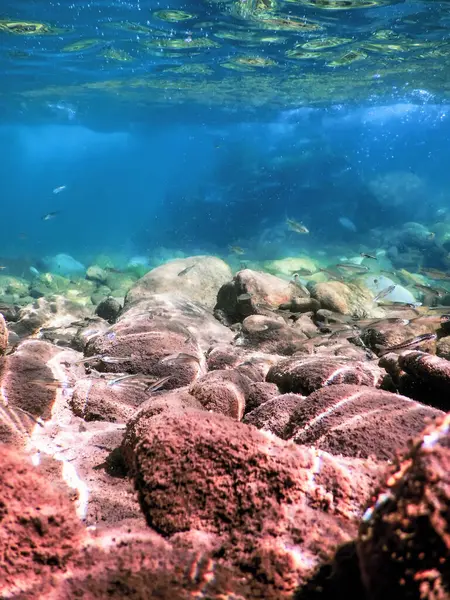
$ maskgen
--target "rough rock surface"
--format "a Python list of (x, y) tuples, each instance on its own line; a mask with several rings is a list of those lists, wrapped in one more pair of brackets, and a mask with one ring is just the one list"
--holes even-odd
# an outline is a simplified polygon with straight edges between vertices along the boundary
[(418, 393), (428, 398), (429, 403), (446, 411), (450, 410), (450, 361), (442, 358), (418, 351), (412, 351), (401, 355), (398, 360), (399, 368), (408, 374), (411, 381), (401, 381), (404, 388), (408, 383), (410, 388), (414, 388), (414, 383), (417, 390), (412, 390), (413, 393)]
[(122, 307), (116, 298), (111, 297), (107, 297), (101, 301), (98, 305), (95, 310), (95, 314), (104, 319), (111, 324), (115, 322), (122, 308)]
[(251, 380), (246, 376), (236, 371), (224, 370), (216, 370), (208, 373), (194, 383), (189, 389), (189, 393), (196, 398), (205, 409), (226, 415), (235, 419), (241, 420), (245, 411), (246, 399), (250, 393)]
[(369, 600), (393, 600), (399, 598), (445, 599), (449, 597), (450, 583), (450, 432), (450, 416), (446, 415), (422, 434), (411, 447), (409, 451), (389, 468), (385, 481), (376, 492), (362, 519), (358, 542), (358, 555), (363, 579)]
[(147, 400), (148, 394), (143, 387), (131, 385), (117, 385), (109, 386), (107, 380), (98, 378), (94, 379), (88, 377), (77, 380), (70, 401), (70, 405), (75, 415), (80, 417), (87, 421), (106, 421), (118, 423), (126, 423), (140, 405)]
[[(190, 331), (175, 322), (165, 322), (161, 320), (148, 319), (144, 316), (135, 319), (128, 315), (124, 315), (116, 324), (112, 326), (106, 335), (97, 336), (86, 345), (86, 356), (106, 355), (116, 358), (115, 362), (100, 362), (98, 369), (110, 372), (148, 375), (157, 378), (170, 376), (170, 380), (165, 384), (164, 389), (170, 389), (187, 385), (196, 379), (203, 371), (205, 367), (205, 362), (203, 354), (194, 339), (190, 337)], [(180, 354), (192, 356), (192, 360), (188, 362), (176, 361), (175, 357)]]
[(26, 340), (20, 344), (16, 352), (7, 356), (0, 358), (0, 406), (7, 403), (6, 407), (2, 409), (2, 418), (0, 418), (0, 441), (15, 444), (21, 446), (26, 442), (32, 430), (39, 426), (35, 420), (41, 417), (44, 421), (50, 418), (52, 408), (56, 398), (65, 394), (67, 388), (73, 385), (78, 377), (84, 372), (83, 368), (79, 366), (69, 368), (63, 363), (76, 361), (78, 356), (74, 351), (62, 349), (43, 341), (35, 340)]
[(379, 465), (370, 461), (334, 457), (316, 450), (286, 445), (283, 441), (220, 415), (190, 410), (182, 414), (173, 414), (169, 420), (162, 414), (152, 418), (146, 433), (142, 435), (130, 452), (134, 455), (133, 464), (140, 501), (149, 525), (164, 536), (200, 531), (220, 536), (220, 548), (217, 553), (227, 565), (239, 565), (243, 572), (251, 572), (254, 580), (266, 582), (267, 598), (276, 590), (278, 598), (289, 598), (297, 586), (305, 582), (320, 562), (330, 557), (336, 547), (353, 537), (361, 506), (379, 472)]
[(308, 286), (312, 297), (319, 301), (322, 307), (329, 310), (346, 315), (351, 315), (357, 318), (361, 318), (382, 316), (382, 311), (373, 304), (373, 296), (365, 286), (348, 283), (344, 283), (337, 281), (328, 281), (328, 282), (312, 284)]
[(56, 327), (67, 326), (76, 321), (93, 314), (93, 306), (88, 306), (69, 300), (62, 296), (54, 296), (52, 297), (39, 299), (31, 305), (25, 306), (20, 312), (18, 320), (14, 323), (10, 325), (10, 330), (21, 337), (33, 334), (42, 327)]
[(274, 384), (266, 382), (260, 381), (262, 382), (255, 382), (251, 384), (247, 397), (245, 413), (249, 413), (261, 405), (275, 397), (279, 395), (278, 387)]
[(430, 419), (435, 419), (443, 414), (441, 411), (396, 394), (372, 388), (343, 384), (323, 388), (310, 395), (295, 408), (282, 436), (299, 444), (310, 445), (333, 454), (341, 454), (346, 456), (363, 457), (373, 456), (380, 460), (389, 460), (394, 458), (396, 452), (406, 446), (409, 439), (417, 435), (425, 426)]
[(304, 400), (304, 397), (298, 394), (283, 394), (270, 399), (246, 414), (243, 420), (244, 423), (255, 426), (257, 428), (274, 434), (281, 438), (285, 435), (285, 430), (287, 425), (299, 404)]
[(230, 324), (240, 321), (253, 314), (263, 314), (269, 308), (276, 309), (283, 304), (290, 304), (295, 297), (308, 297), (308, 291), (303, 286), (300, 288), (292, 282), (286, 281), (271, 274), (245, 269), (236, 274), (233, 281), (226, 283), (219, 291), (215, 310), (221, 312), (229, 320)]
[(171, 296), (181, 295), (211, 310), (215, 307), (218, 292), (221, 286), (232, 279), (232, 273), (230, 267), (220, 259), (212, 256), (195, 256), (185, 259), (177, 259), (166, 263), (150, 271), (135, 284), (126, 296), (126, 306), (153, 296), (157, 294), (170, 293)]
[(302, 348), (304, 344), (308, 339), (306, 335), (300, 330), (286, 324), (284, 320), (280, 317), (274, 316), (252, 315), (244, 319), (240, 333), (236, 336), (234, 342), (236, 345), (245, 349), (253, 349), (268, 354), (290, 355)]
[(1, 598), (10, 598), (21, 592), (26, 595), (29, 589), (44, 577), (64, 571), (84, 536), (83, 529), (67, 496), (56, 491), (31, 463), (30, 458), (4, 446), (0, 446), (0, 592)]
[(384, 370), (373, 363), (356, 361), (351, 359), (314, 356), (306, 358), (292, 358), (281, 361), (271, 368), (267, 376), (267, 381), (275, 383), (282, 392), (293, 392), (308, 395), (322, 387), (344, 383), (379, 387), (383, 381), (385, 374)]
[[(386, 351), (389, 347), (397, 345), (414, 338), (419, 335), (435, 331), (433, 327), (424, 323), (416, 322), (418, 323), (402, 324), (382, 323), (371, 326), (365, 329), (363, 333), (362, 338), (367, 345), (373, 350), (378, 353), (381, 351)], [(420, 346), (428, 351), (433, 351), (436, 343), (432, 340), (424, 343)]]

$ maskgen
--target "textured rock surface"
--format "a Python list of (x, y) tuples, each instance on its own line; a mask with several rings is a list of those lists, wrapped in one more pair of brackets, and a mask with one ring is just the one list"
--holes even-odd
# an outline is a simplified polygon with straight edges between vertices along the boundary
[(265, 402), (245, 415), (243, 422), (249, 425), (252, 425), (260, 429), (274, 434), (281, 438), (285, 435), (285, 430), (287, 425), (299, 404), (304, 400), (303, 396), (296, 394), (279, 395)]
[(95, 310), (95, 314), (104, 319), (111, 324), (115, 322), (122, 308), (120, 304), (116, 298), (111, 297), (107, 297), (101, 301), (98, 305)]
[(446, 415), (435, 425), (430, 427), (417, 439), (408, 452), (389, 469), (384, 483), (376, 492), (363, 517), (358, 539), (358, 554), (364, 583), (370, 600), (393, 600), (399, 598), (445, 599), (449, 597), (450, 583), (450, 432), (450, 416)]
[(381, 385), (385, 376), (385, 371), (373, 363), (356, 361), (351, 359), (313, 356), (306, 358), (294, 358), (281, 361), (271, 368), (267, 376), (267, 381), (275, 383), (282, 392), (293, 392), (307, 395), (322, 387), (345, 383), (377, 387)]
[(382, 311), (376, 307), (373, 302), (373, 296), (365, 286), (361, 286), (349, 283), (344, 283), (337, 281), (329, 281), (324, 283), (318, 283), (308, 286), (312, 297), (318, 300), (323, 308), (343, 314), (353, 316), (359, 318), (382, 316)]
[(45, 576), (64, 571), (84, 536), (82, 527), (68, 498), (55, 490), (31, 463), (30, 458), (0, 445), (0, 557), (0, 595), (4, 598), (16, 597), (21, 591), (25, 599), (28, 590)]
[(246, 400), (250, 392), (251, 380), (246, 376), (235, 371), (223, 370), (216, 370), (206, 374), (192, 385), (189, 390), (190, 394), (196, 398), (205, 409), (215, 412), (223, 414), (238, 420), (242, 419), (245, 410)]
[(217, 298), (216, 311), (220, 311), (229, 319), (230, 323), (241, 321), (249, 315), (264, 313), (269, 308), (277, 308), (283, 304), (290, 304), (294, 298), (309, 295), (305, 287), (301, 289), (293, 283), (270, 274), (246, 269), (237, 273), (232, 281), (225, 284), (220, 290)]
[(222, 416), (190, 410), (182, 414), (173, 414), (168, 420), (163, 413), (151, 419), (146, 433), (138, 439), (135, 448), (130, 448), (140, 501), (149, 525), (166, 537), (196, 530), (220, 536), (221, 544), (219, 554), (225, 563), (239, 566), (245, 573), (248, 569), (256, 581), (265, 581), (268, 597), (277, 589), (278, 598), (288, 598), (299, 584), (304, 583), (321, 561), (330, 557), (337, 545), (347, 541), (354, 535), (356, 521), (360, 514), (361, 504), (378, 476), (379, 466), (374, 462), (334, 457), (316, 450), (288, 445), (274, 437)]
[(371, 388), (344, 384), (321, 389), (309, 396), (298, 405), (286, 426), (283, 438), (292, 440), (300, 444), (311, 445), (334, 454), (363, 457), (373, 456), (381, 460), (393, 459), (396, 451), (405, 447), (409, 439), (419, 433), (425, 426), (428, 420), (439, 417), (442, 412), (399, 395)]
[(236, 337), (234, 343), (240, 347), (247, 349), (251, 349), (270, 354), (290, 355), (300, 349), (308, 339), (306, 335), (300, 330), (295, 328), (291, 325), (287, 325), (285, 321), (280, 317), (275, 316), (251, 315), (243, 320), (241, 332)]
[(185, 259), (176, 259), (158, 267), (149, 272), (134, 285), (127, 295), (126, 300), (126, 306), (157, 294), (169, 293), (173, 296), (181, 295), (211, 310), (215, 307), (217, 295), (221, 286), (232, 279), (232, 273), (230, 268), (224, 261), (212, 256), (195, 256)]

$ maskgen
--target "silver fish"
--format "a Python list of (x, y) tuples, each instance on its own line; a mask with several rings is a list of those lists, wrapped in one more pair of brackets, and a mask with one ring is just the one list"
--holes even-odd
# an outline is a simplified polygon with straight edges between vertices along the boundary
[(402, 350), (415, 347), (425, 342), (435, 340), (437, 337), (436, 333), (426, 333), (407, 340), (401, 343), (388, 347), (380, 345), (376, 345), (376, 348), (382, 352), (379, 355), (380, 357), (392, 351)]
[(387, 287), (382, 290), (374, 297), (373, 302), (376, 302), (385, 297), (395, 290), (396, 286), (395, 284), (394, 284)]
[(177, 353), (169, 355), (161, 359), (160, 359), (159, 363), (164, 364), (173, 364), (178, 363), (182, 364), (194, 362), (199, 363), (199, 357), (194, 355), (182, 352)]

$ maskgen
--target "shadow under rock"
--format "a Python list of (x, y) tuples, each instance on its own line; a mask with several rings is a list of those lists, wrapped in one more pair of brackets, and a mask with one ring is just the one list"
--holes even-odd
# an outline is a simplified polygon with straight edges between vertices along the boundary
[(337, 550), (333, 561), (322, 565), (315, 575), (309, 582), (294, 594), (293, 600), (347, 600), (351, 598), (358, 600), (368, 600), (361, 580), (356, 549), (356, 543), (353, 541), (342, 546)]

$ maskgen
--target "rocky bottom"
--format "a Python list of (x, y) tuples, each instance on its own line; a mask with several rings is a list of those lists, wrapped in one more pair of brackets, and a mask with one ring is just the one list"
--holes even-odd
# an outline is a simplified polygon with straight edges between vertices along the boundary
[[(435, 353), (448, 334), (447, 324), (426, 312), (405, 322), (387, 311), (371, 315), (363, 327), (361, 319), (371, 301), (364, 289), (342, 283), (348, 308), (330, 309), (335, 282), (304, 290), (272, 275), (245, 270), (233, 276), (224, 262), (212, 257), (191, 257), (156, 268), (133, 285), (116, 317), (76, 316), (70, 321), (68, 303), (58, 297), (37, 331), (28, 324), (37, 310), (26, 306), (12, 323), (0, 318), (0, 463), (0, 597), (16, 599), (211, 599), (216, 600), (357, 598), (362, 600), (415, 599), (442, 600), (450, 597), (450, 362)], [(426, 333), (422, 346), (388, 352), (404, 341)], [(352, 319), (359, 319), (359, 336), (340, 335)]]

